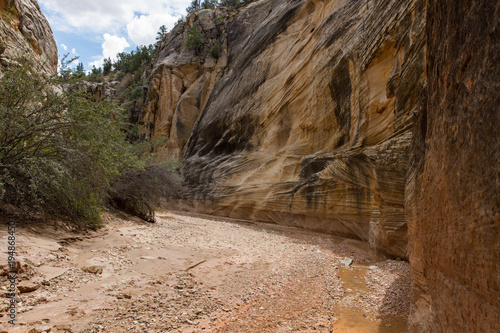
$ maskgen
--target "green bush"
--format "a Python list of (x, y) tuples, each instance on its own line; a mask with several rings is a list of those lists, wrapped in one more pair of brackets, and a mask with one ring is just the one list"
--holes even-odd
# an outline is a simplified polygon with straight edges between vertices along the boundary
[(159, 207), (162, 201), (177, 197), (181, 188), (180, 183), (180, 178), (175, 174), (172, 163), (166, 163), (162, 165), (151, 165), (146, 167), (142, 170), (132, 170), (125, 173), (116, 179), (113, 184), (109, 200), (111, 206), (143, 219), (149, 222), (155, 222), (155, 208)]
[(10, 7), (8, 8), (3, 10), (2, 14), (1, 15), (3, 19), (7, 24), (11, 24), (13, 17), (17, 16), (16, 15), (16, 11), (14, 7)]
[(226, 19), (226, 17), (222, 14), (219, 15), (215, 18), (216, 24), (220, 25), (224, 23), (225, 23)]
[(0, 193), (4, 193), (0, 203), (4, 204), (8, 203), (26, 209), (64, 216), (98, 225), (100, 221), (100, 214), (105, 205), (111, 180), (125, 170), (140, 164), (125, 143), (121, 122), (113, 119), (119, 118), (121, 111), (114, 104), (107, 102), (93, 102), (86, 98), (83, 92), (74, 89), (70, 92), (60, 92), (56, 87), (61, 78), (46, 76), (40, 67), (25, 59), (17, 59), (18, 65), (13, 66), (3, 74), (0, 89)]
[(112, 69), (112, 62), (110, 58), (105, 58), (103, 62), (103, 70), (102, 72), (104, 76), (105, 76), (110, 74)]
[(220, 3), (221, 6), (225, 6), (234, 8), (239, 6), (240, 4), (241, 6), (241, 1), (239, 0), (221, 0)]
[(215, 59), (219, 58), (222, 52), (222, 48), (219, 42), (217, 41), (215, 42), (214, 42), (209, 50), (209, 52)]
[(118, 72), (117, 77), (116, 76), (117, 81), (122, 81), (126, 74), (125, 72), (121, 71), (122, 72)]
[(204, 40), (203, 35), (199, 27), (195, 25), (188, 30), (185, 43), (185, 46), (189, 48), (194, 49), (196, 53), (199, 53), (203, 48), (204, 44)]
[(204, 9), (214, 9), (216, 8), (218, 4), (218, 0), (204, 0), (201, 4), (201, 8)]

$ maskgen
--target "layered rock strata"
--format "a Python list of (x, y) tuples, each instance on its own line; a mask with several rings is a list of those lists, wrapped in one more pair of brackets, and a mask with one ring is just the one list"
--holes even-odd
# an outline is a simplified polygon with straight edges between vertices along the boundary
[(413, 280), (413, 294), (410, 327), (410, 332), (500, 332), (500, 154), (499, 133), (500, 125), (500, 24), (500, 5), (499, 1), (429, 0), (427, 4), (427, 68), (428, 82), (426, 107), (419, 112), (414, 131), (414, 142), (407, 191), (407, 204), (410, 246), (410, 258)]
[[(422, 0), (404, 1), (300, 1), (262, 0), (251, 4), (236, 13), (205, 10), (191, 16), (187, 22), (176, 27), (164, 40), (149, 89), (144, 122), (145, 134), (161, 144), (158, 153), (163, 158), (184, 158), (183, 172), (188, 190), (184, 208), (212, 214), (286, 224), (366, 240), (374, 248), (392, 256), (407, 258), (407, 231), (404, 210), (404, 194), (410, 147), (412, 114), (420, 109), (422, 88), (425, 82), (425, 59), (424, 36), (425, 4)], [(187, 33), (194, 24), (204, 33), (205, 49), (197, 52), (184, 46)], [(216, 43), (222, 46), (220, 57), (215, 59), (207, 49)]]
[(28, 55), (43, 65), (44, 70), (48, 73), (55, 74), (57, 71), (58, 58), (57, 51), (57, 47), (49, 24), (42, 12), (36, 0), (0, 0), (0, 65), (7, 66), (15, 58), (20, 56), (24, 57)]

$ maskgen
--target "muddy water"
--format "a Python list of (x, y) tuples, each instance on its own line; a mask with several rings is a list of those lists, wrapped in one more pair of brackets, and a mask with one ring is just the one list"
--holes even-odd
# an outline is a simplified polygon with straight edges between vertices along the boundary
[[(362, 309), (358, 309), (351, 307), (339, 307), (334, 310), (334, 316), (339, 319), (335, 324), (335, 331), (346, 333), (403, 333), (407, 332), (407, 321), (403, 318), (387, 316), (381, 318), (380, 322), (373, 321), (367, 318)], [(338, 274), (343, 284), (345, 290), (344, 297), (364, 297), (369, 291), (366, 281), (365, 276), (369, 269), (369, 264), (364, 265), (353, 265), (349, 267), (341, 267)]]

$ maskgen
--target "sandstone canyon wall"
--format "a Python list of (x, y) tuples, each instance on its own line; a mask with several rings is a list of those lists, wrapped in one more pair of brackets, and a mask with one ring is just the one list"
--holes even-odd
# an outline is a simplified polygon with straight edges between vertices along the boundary
[[(143, 119), (145, 135), (161, 144), (157, 151), (161, 158), (183, 158), (183, 175), (188, 189), (183, 208), (211, 214), (286, 224), (366, 240), (375, 249), (396, 257), (407, 258), (407, 231), (404, 206), (404, 196), (411, 138), (412, 113), (419, 112), (425, 80), (425, 2), (421, 0), (399, 1), (306, 0), (300, 1), (260, 0), (236, 12), (221, 9), (200, 11), (172, 31), (163, 42), (148, 91), (148, 99)], [(203, 32), (205, 48), (197, 52), (184, 47), (185, 35), (194, 24)], [(215, 57), (207, 50), (217, 44), (221, 46), (221, 56)]]
[(29, 56), (42, 64), (46, 72), (54, 74), (57, 72), (58, 57), (57, 52), (57, 47), (49, 24), (42, 12), (36, 0), (0, 0), (0, 66), (7, 66), (12, 59), (18, 56)]
[(410, 319), (410, 332), (500, 332), (500, 146), (499, 142), (500, 126), (500, 1), (428, 0), (426, 25), (428, 90), (426, 106), (419, 115), (414, 131), (414, 140), (407, 192), (410, 258), (413, 280), (413, 295)]

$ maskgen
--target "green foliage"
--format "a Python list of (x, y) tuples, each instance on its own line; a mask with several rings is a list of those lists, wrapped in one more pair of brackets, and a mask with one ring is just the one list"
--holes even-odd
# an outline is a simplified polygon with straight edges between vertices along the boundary
[(201, 5), (201, 8), (204, 9), (214, 9), (216, 8), (218, 4), (218, 0), (204, 0)]
[(74, 78), (81, 79), (85, 77), (86, 75), (84, 70), (84, 66), (83, 63), (78, 63), (75, 70), (72, 74)]
[(195, 12), (201, 8), (200, 1), (202, 0), (192, 0), (192, 1), (188, 7), (186, 9), (187, 13), (190, 14), (194, 13)]
[(224, 23), (226, 21), (226, 17), (222, 14), (220, 15), (215, 18), (216, 24), (220, 25)]
[(173, 197), (177, 197), (181, 188), (180, 183), (180, 179), (176, 176), (171, 163), (166, 163), (159, 165), (150, 165), (141, 170), (132, 170), (125, 173), (116, 179), (112, 185), (112, 189), (109, 201), (112, 206), (150, 222), (154, 222), (154, 209), (161, 205), (162, 200), (167, 200)]
[(53, 214), (57, 214), (96, 224), (100, 223), (100, 214), (104, 206), (110, 185), (111, 179), (130, 167), (140, 165), (139, 161), (130, 151), (130, 147), (124, 143), (124, 135), (121, 122), (110, 120), (119, 117), (120, 112), (113, 103), (105, 102), (92, 102), (75, 89), (71, 92), (60, 93), (54, 86), (65, 78), (48, 77), (38, 66), (25, 59), (18, 59), (19, 65), (4, 73), (0, 87), (0, 172), (1, 192), (4, 193), (0, 203), (9, 203), (17, 206)]
[(116, 77), (118, 81), (120, 81), (125, 77), (126, 73), (124, 72), (118, 72), (117, 75), (117, 77)]
[(178, 20), (177, 19), (176, 25), (178, 24), (185, 23), (186, 21), (186, 20), (185, 16), (181, 15)]
[(148, 46), (137, 47), (135, 51), (131, 51), (130, 53), (124, 52), (117, 54), (118, 59), (113, 65), (116, 71), (120, 71), (133, 73), (140, 69), (145, 65), (147, 65), (151, 62), (156, 49), (153, 45)]
[(110, 58), (105, 58), (103, 62), (103, 75), (109, 75), (112, 69), (112, 62)]
[(16, 11), (14, 7), (10, 7), (4, 10), (3, 10), (1, 15), (3, 20), (8, 24), (10, 24), (11, 23), (13, 18), (16, 14)]
[(221, 43), (217, 41), (215, 42), (214, 42), (209, 50), (209, 52), (215, 59), (219, 58), (222, 52), (222, 48), (220, 44)]
[[(72, 80), (76, 78), (78, 79), (80, 78), (75, 77), (75, 71), (73, 71), (70, 67), (71, 64), (79, 59), (79, 57), (77, 57), (69, 58), (69, 53), (67, 53), (62, 56), (60, 60), (61, 66), (59, 70), (59, 74), (61, 78), (62, 79), (68, 81), (68, 80)], [(82, 72), (83, 70), (83, 63), (82, 66)]]
[(199, 27), (195, 25), (188, 30), (185, 43), (185, 46), (189, 48), (194, 49), (196, 53), (198, 53), (203, 49), (204, 43), (204, 38), (202, 33)]
[(135, 85), (131, 87), (129, 94), (129, 98), (132, 100), (136, 100), (141, 98), (144, 97), (144, 89), (142, 85)]
[(93, 65), (92, 71), (88, 74), (87, 79), (88, 81), (93, 82), (103, 82), (104, 80), (103, 74), (101, 68), (97, 68), (94, 66)]
[(241, 1), (239, 0), (221, 0), (220, 3), (221, 6), (233, 7), (234, 8), (239, 6), (240, 4), (241, 6)]
[(83, 63), (78, 63), (78, 65), (76, 67), (76, 71), (79, 72), (84, 72), (84, 67)]
[(167, 29), (165, 25), (161, 25), (157, 33), (156, 40), (155, 48), (157, 49), (159, 45), (164, 38), (167, 34)]

